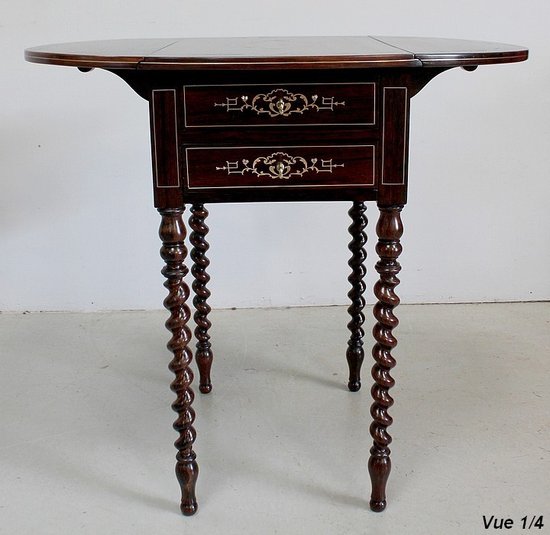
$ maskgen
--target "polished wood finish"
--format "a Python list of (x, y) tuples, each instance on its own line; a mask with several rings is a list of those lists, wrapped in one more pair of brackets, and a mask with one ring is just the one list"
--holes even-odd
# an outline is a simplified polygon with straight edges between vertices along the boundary
[(211, 189), (268, 188), (274, 189), (291, 188), (329, 188), (346, 186), (353, 187), (375, 187), (375, 145), (338, 145), (313, 146), (297, 145), (218, 147), (186, 147), (184, 159), (187, 171), (187, 190)]
[(31, 62), (74, 66), (84, 71), (103, 67), (121, 78), (149, 104), (152, 147), (154, 202), (162, 217), (160, 232), (168, 293), (165, 304), (171, 315), (166, 324), (173, 336), (167, 346), (174, 355), (169, 367), (176, 375), (171, 387), (177, 396), (172, 408), (179, 414), (174, 426), (178, 432), (176, 473), (182, 490), (181, 512), (189, 516), (197, 510), (195, 488), (198, 472), (193, 445), (195, 440), (189, 320), (185, 238), (183, 215), (185, 205), (191, 206), (190, 234), (195, 315), (196, 359), (199, 370), (201, 392), (210, 392), (212, 353), (210, 341), (208, 251), (205, 203), (232, 202), (351, 201), (350, 252), (350, 336), (346, 353), (349, 369), (349, 390), (359, 391), (363, 349), (366, 201), (376, 201), (380, 209), (377, 250), (378, 254), (374, 338), (373, 396), (371, 433), (374, 440), (368, 465), (372, 483), (371, 510), (380, 511), (386, 507), (386, 484), (391, 469), (389, 428), (394, 359), (397, 294), (402, 228), (400, 213), (407, 200), (410, 104), (413, 97), (432, 79), (453, 66), (472, 71), (479, 65), (517, 62), (527, 59), (527, 49), (513, 45), (436, 38), (366, 37), (292, 37), (118, 40), (50, 45), (26, 50), (25, 56)]
[(366, 259), (365, 245), (368, 237), (364, 231), (367, 225), (366, 206), (364, 202), (355, 201), (348, 213), (353, 221), (348, 230), (353, 238), (348, 247), (352, 254), (351, 258), (348, 263), (352, 270), (348, 280), (351, 284), (351, 288), (348, 294), (351, 303), (347, 311), (351, 317), (348, 327), (350, 334), (346, 356), (349, 368), (349, 376), (348, 387), (350, 391), (355, 392), (359, 390), (361, 386), (360, 370), (364, 359), (363, 341), (364, 331), (362, 327), (365, 320), (363, 312), (365, 305), (364, 293), (366, 288), (364, 281), (366, 270), (364, 263)]
[(198, 508), (195, 493), (195, 487), (198, 474), (198, 466), (193, 448), (196, 435), (194, 427), (195, 413), (192, 407), (194, 396), (191, 386), (193, 379), (193, 373), (190, 367), (192, 360), (192, 354), (189, 348), (191, 333), (187, 325), (190, 315), (188, 304), (189, 290), (184, 278), (188, 271), (184, 263), (187, 255), (187, 250), (184, 243), (186, 233), (182, 215), (184, 209), (168, 209), (159, 211), (162, 217), (159, 233), (162, 244), (160, 254), (166, 264), (161, 273), (167, 278), (164, 284), (169, 293), (163, 304), (171, 312), (165, 326), (173, 334), (167, 346), (173, 354), (173, 358), (169, 365), (170, 370), (176, 375), (170, 387), (177, 397), (171, 408), (179, 415), (173, 427), (180, 434), (175, 443), (177, 451), (176, 475), (181, 488), (182, 496), (180, 508), (183, 514), (188, 516), (194, 514)]
[(372, 491), (370, 506), (373, 511), (380, 512), (386, 508), (386, 484), (391, 468), (389, 443), (393, 440), (386, 429), (394, 422), (388, 412), (394, 401), (388, 391), (394, 386), (394, 380), (391, 376), (391, 370), (396, 364), (391, 352), (397, 346), (397, 341), (392, 331), (399, 324), (393, 310), (400, 303), (394, 289), (400, 282), (397, 276), (401, 269), (398, 258), (402, 251), (400, 240), (403, 230), (400, 214), (402, 206), (379, 206), (380, 214), (376, 229), (378, 237), (376, 251), (380, 258), (375, 267), (380, 277), (374, 288), (375, 295), (378, 300), (374, 307), (373, 312), (377, 322), (373, 329), (373, 335), (376, 341), (372, 353), (375, 363), (372, 369), (372, 376), (375, 382), (371, 390), (374, 402), (371, 407), (371, 415), (373, 419), (370, 429), (373, 440), (373, 445), (370, 451), (369, 468), (372, 484)]
[(155, 206), (159, 208), (175, 208), (183, 205), (181, 168), (180, 163), (180, 150), (177, 113), (177, 95), (175, 89), (168, 88), (164, 89), (155, 89), (150, 92), (150, 106), (153, 174)]
[(199, 388), (202, 393), (208, 393), (213, 389), (210, 374), (213, 357), (211, 346), (209, 331), (211, 324), (208, 318), (211, 308), (207, 301), (211, 294), (207, 287), (210, 277), (207, 271), (210, 262), (206, 255), (209, 247), (206, 237), (209, 229), (205, 222), (209, 213), (203, 204), (194, 204), (191, 208), (191, 216), (188, 221), (191, 229), (190, 240), (192, 247), (190, 255), (193, 262), (191, 270), (194, 279), (192, 285), (194, 293), (193, 304), (195, 309), (194, 318), (195, 324), (196, 352), (195, 357), (199, 370), (200, 375)]
[(244, 85), (227, 84), (223, 85), (194, 85), (184, 86), (183, 104), (184, 108), (185, 127), (251, 127), (311, 125), (325, 126), (330, 125), (357, 125), (367, 126), (374, 125), (376, 120), (375, 83), (357, 83), (342, 84), (287, 84), (283, 83)]
[(455, 39), (443, 39), (423, 37), (380, 37), (376, 38), (386, 44), (403, 50), (410, 51), (421, 62), (424, 67), (451, 67), (518, 62), (526, 60), (528, 51), (516, 45), (490, 42)]
[(479, 64), (522, 61), (527, 58), (527, 50), (521, 47), (497, 43), (431, 38), (353, 36), (348, 37), (264, 37), (160, 39), (98, 41), (57, 44), (31, 48), (26, 51), (26, 59), (33, 62), (90, 68), (95, 67), (157, 70), (240, 69), (310, 69), (422, 67), (435, 63), (451, 67), (467, 64)]

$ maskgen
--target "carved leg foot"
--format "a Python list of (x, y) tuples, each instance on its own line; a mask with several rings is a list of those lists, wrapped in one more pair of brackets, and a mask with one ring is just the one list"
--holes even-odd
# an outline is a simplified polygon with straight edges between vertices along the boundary
[(360, 371), (364, 357), (363, 342), (364, 331), (362, 327), (365, 319), (363, 312), (365, 301), (363, 295), (365, 288), (364, 278), (366, 273), (364, 262), (366, 258), (366, 252), (364, 248), (367, 238), (365, 231), (367, 220), (365, 215), (366, 207), (364, 202), (355, 201), (348, 213), (352, 219), (352, 223), (348, 230), (352, 237), (349, 247), (352, 255), (348, 263), (352, 270), (348, 279), (352, 287), (348, 294), (351, 301), (348, 312), (351, 317), (348, 327), (351, 333), (346, 354), (349, 370), (349, 378), (348, 387), (350, 391), (355, 392), (361, 388)]
[(390, 372), (396, 364), (391, 352), (398, 343), (391, 331), (399, 324), (392, 310), (400, 303), (394, 289), (400, 282), (397, 275), (402, 268), (397, 260), (402, 250), (400, 242), (403, 230), (400, 214), (402, 206), (381, 206), (380, 217), (377, 226), (378, 241), (376, 251), (380, 258), (376, 265), (376, 270), (379, 274), (379, 281), (375, 284), (374, 292), (378, 301), (374, 308), (374, 315), (377, 321), (373, 329), (373, 334), (376, 341), (372, 352), (375, 362), (371, 372), (375, 382), (371, 391), (374, 402), (370, 410), (373, 420), (370, 430), (374, 443), (370, 451), (369, 469), (372, 485), (372, 492), (370, 506), (373, 511), (380, 512), (386, 508), (386, 485), (391, 468), (389, 444), (393, 441), (387, 430), (393, 421), (387, 410), (394, 404), (389, 389), (395, 384)]
[(209, 248), (206, 238), (209, 229), (205, 222), (208, 212), (203, 204), (194, 204), (191, 209), (191, 216), (188, 222), (191, 228), (190, 241), (192, 246), (191, 255), (193, 262), (191, 271), (194, 278), (192, 285), (195, 295), (193, 302), (195, 310), (194, 318), (196, 326), (195, 331), (195, 336), (197, 340), (196, 349), (196, 360), (200, 374), (199, 388), (202, 393), (209, 393), (212, 389), (210, 373), (213, 357), (211, 349), (210, 337), (208, 331), (212, 324), (207, 317), (211, 309), (207, 302), (211, 294), (207, 287), (210, 277), (206, 270), (210, 263), (206, 255)]
[(170, 389), (177, 395), (172, 407), (178, 415), (173, 427), (180, 435), (174, 444), (178, 451), (176, 457), (176, 475), (181, 488), (182, 496), (180, 509), (185, 516), (193, 515), (197, 509), (197, 503), (195, 495), (195, 487), (198, 474), (198, 467), (193, 449), (196, 433), (193, 425), (195, 413), (192, 407), (194, 396), (191, 386), (193, 375), (191, 368), (192, 354), (188, 346), (191, 336), (187, 323), (190, 317), (190, 310), (186, 303), (189, 296), (189, 289), (184, 280), (187, 270), (184, 264), (187, 253), (184, 243), (185, 235), (185, 228), (183, 220), (183, 209), (165, 209), (159, 211), (162, 217), (159, 233), (162, 243), (160, 254), (166, 264), (161, 273), (167, 278), (164, 284), (169, 293), (163, 304), (171, 312), (166, 324), (167, 329), (173, 334), (166, 347), (174, 354), (168, 368), (176, 375)]

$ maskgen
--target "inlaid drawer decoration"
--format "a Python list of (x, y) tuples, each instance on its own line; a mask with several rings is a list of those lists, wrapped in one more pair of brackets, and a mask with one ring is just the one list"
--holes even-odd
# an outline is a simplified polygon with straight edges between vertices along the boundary
[(257, 187), (271, 188), (284, 187), (331, 187), (360, 186), (373, 187), (375, 183), (375, 145), (327, 145), (323, 146), (238, 147), (187, 147), (185, 153), (188, 189)]
[(259, 177), (268, 177), (274, 179), (284, 179), (288, 180), (292, 177), (301, 177), (310, 172), (325, 172), (332, 173), (335, 168), (340, 167), (344, 167), (344, 163), (333, 163), (333, 159), (327, 160), (312, 158), (307, 160), (301, 156), (292, 156), (284, 152), (276, 152), (266, 157), (262, 156), (257, 158), (251, 162), (245, 158), (240, 162), (236, 161), (232, 162), (227, 161), (223, 167), (216, 167), (216, 170), (227, 171), (227, 175), (251, 173)]
[(323, 96), (321, 97), (315, 94), (309, 97), (300, 93), (294, 93), (282, 88), (272, 90), (268, 94), (262, 93), (257, 94), (252, 97), (251, 102), (248, 95), (243, 95), (240, 97), (226, 97), (224, 102), (218, 103), (214, 103), (214, 107), (221, 107), (226, 109), (226, 111), (253, 112), (257, 114), (267, 114), (271, 117), (289, 117), (293, 114), (302, 114), (308, 111), (334, 111), (336, 107), (346, 105), (345, 101), (337, 102), (334, 97)]
[(330, 84), (271, 85), (267, 84), (251, 85), (197, 85), (184, 87), (185, 127), (244, 126), (303, 125), (374, 125), (376, 121), (375, 90), (375, 83), (354, 83), (334, 84)]

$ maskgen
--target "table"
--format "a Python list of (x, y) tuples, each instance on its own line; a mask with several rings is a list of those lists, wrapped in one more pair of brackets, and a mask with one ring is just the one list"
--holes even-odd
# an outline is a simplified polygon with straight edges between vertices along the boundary
[(30, 62), (79, 67), (84, 72), (98, 67), (115, 73), (149, 103), (152, 147), (154, 203), (161, 215), (160, 234), (167, 297), (163, 303), (170, 313), (166, 325), (172, 336), (167, 346), (174, 356), (169, 366), (175, 377), (170, 387), (177, 396), (172, 408), (178, 415), (173, 427), (178, 431), (176, 473), (182, 492), (181, 512), (190, 516), (198, 510), (195, 489), (199, 469), (193, 449), (195, 438), (191, 363), (189, 289), (183, 279), (187, 273), (186, 229), (183, 218), (185, 205), (190, 205), (191, 266), (199, 389), (203, 394), (212, 391), (210, 372), (213, 356), (209, 333), (208, 247), (205, 203), (276, 201), (351, 201), (350, 252), (350, 336), (346, 353), (349, 370), (348, 390), (357, 391), (361, 388), (360, 370), (364, 357), (363, 347), (366, 201), (376, 201), (379, 209), (376, 251), (379, 257), (375, 267), (380, 277), (375, 286), (373, 368), (371, 435), (373, 439), (368, 465), (372, 486), (370, 509), (381, 512), (386, 506), (386, 484), (391, 468), (388, 427), (393, 423), (389, 411), (394, 401), (389, 391), (395, 383), (390, 373), (396, 362), (392, 354), (397, 342), (392, 330), (399, 324), (393, 309), (400, 303), (395, 288), (399, 283), (402, 224), (400, 213), (407, 200), (410, 101), (434, 76), (459, 65), (470, 72), (480, 65), (524, 61), (529, 54), (525, 48), (513, 45), (448, 39), (364, 36), (360, 37), (290, 37), (115, 40), (48, 45), (25, 50), (25, 57)]

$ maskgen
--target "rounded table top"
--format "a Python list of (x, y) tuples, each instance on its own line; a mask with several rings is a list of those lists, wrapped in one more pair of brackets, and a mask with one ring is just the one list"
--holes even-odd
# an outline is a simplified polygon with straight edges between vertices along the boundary
[(87, 68), (158, 70), (220, 69), (357, 68), (426, 67), (451, 67), (524, 61), (528, 56), (527, 48), (521, 46), (488, 42), (437, 38), (407, 37), (356, 36), (352, 37), (262, 37), (151, 39), (128, 39), (54, 44), (30, 48), (25, 51), (25, 58), (31, 62)]

